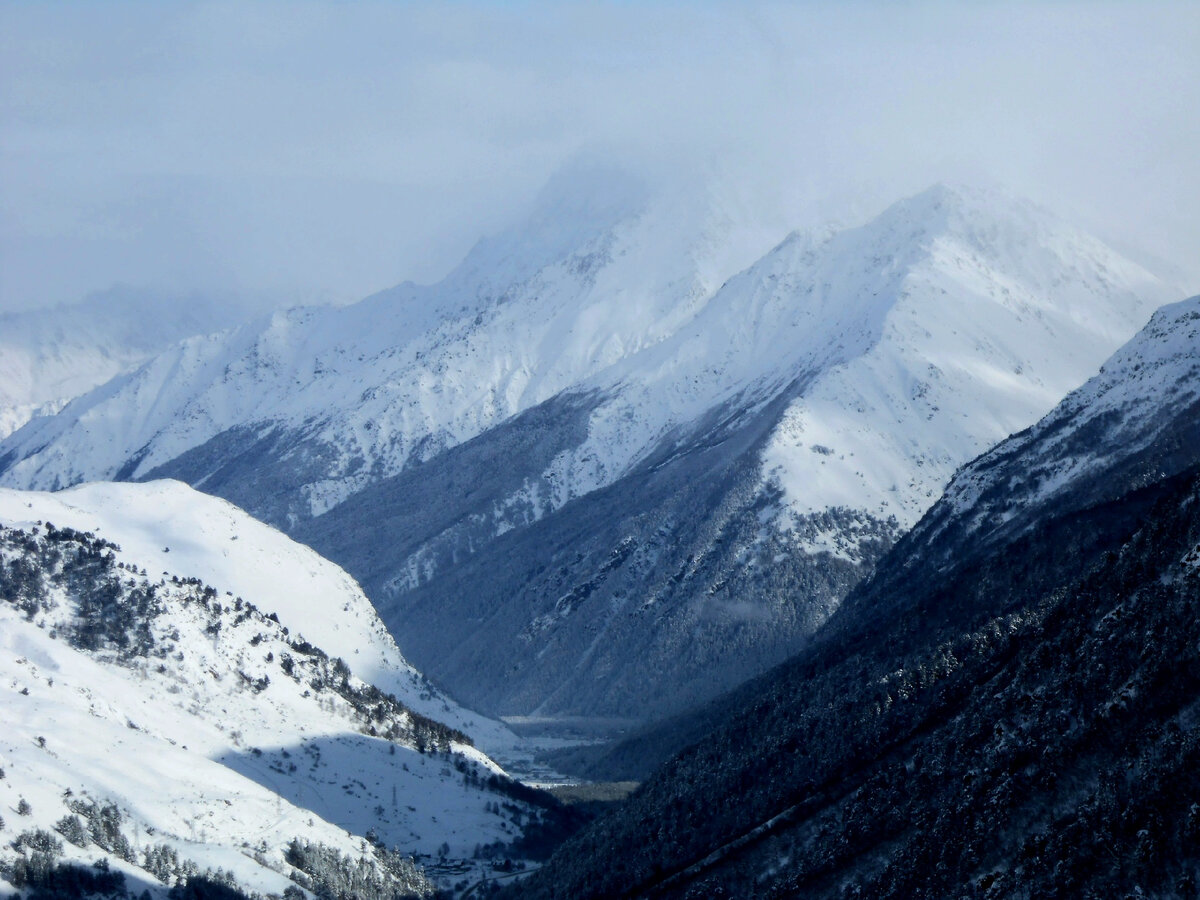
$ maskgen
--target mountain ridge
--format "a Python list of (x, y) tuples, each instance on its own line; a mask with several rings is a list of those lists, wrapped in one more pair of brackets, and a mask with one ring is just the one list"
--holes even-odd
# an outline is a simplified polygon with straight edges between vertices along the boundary
[[(589, 209), (594, 183), (529, 226), (535, 246), (524, 266), (520, 230), (480, 248), (438, 286), (406, 285), (345, 309), (282, 313), (219, 340), (191, 341), (57, 417), (40, 420), (0, 445), (0, 483), (57, 487), (81, 477), (173, 477), (220, 494), (305, 540), (358, 575), (391, 626), (408, 623), (404, 651), (441, 684), (493, 714), (666, 714), (703, 699), (690, 688), (658, 705), (635, 681), (669, 686), (689, 634), (704, 635), (691, 651), (698, 659), (716, 651), (713, 694), (792, 653), (879, 555), (933, 502), (954, 467), (1043, 413), (1133, 331), (1167, 285), (1036, 207), (995, 192), (939, 186), (893, 206), (868, 224), (828, 235), (789, 237), (748, 267), (715, 278), (736, 257), (718, 246), (737, 226), (711, 211), (680, 229), (672, 204), (622, 195), (596, 223), (575, 223), (581, 244), (540, 237), (555, 215)], [(472, 662), (448, 665), (442, 642), (479, 645), (486, 632), (464, 596), (492, 596), (491, 580), (506, 584), (490, 628), (506, 637)], [(441, 517), (408, 502), (419, 475), (442, 479)], [(623, 669), (644, 667), (619, 700), (582, 685)], [(578, 535), (573, 548), (535, 541), (535, 525)], [(810, 584), (805, 600), (779, 601), (778, 579)], [(642, 646), (640, 659), (621, 661), (604, 643)], [(411, 517), (390, 516), (386, 536), (375, 526), (384, 507)], [(582, 692), (563, 706), (563, 682), (573, 679)], [(720, 472), (714, 492), (697, 489), (695, 480)], [(508, 695), (478, 689), (477, 684), (513, 683)], [(767, 569), (782, 557), (790, 560), (778, 578)], [(514, 680), (508, 657), (530, 670)], [(764, 639), (776, 644), (763, 658), (754, 652)], [(686, 533), (693, 519), (712, 526)]]
[(72, 399), (95, 388), (189, 336), (226, 330), (245, 319), (261, 314), (267, 303), (229, 297), (173, 296), (159, 292), (120, 286), (90, 295), (79, 303), (54, 308), (0, 314), (0, 438), (6, 437), (34, 417), (56, 414)]

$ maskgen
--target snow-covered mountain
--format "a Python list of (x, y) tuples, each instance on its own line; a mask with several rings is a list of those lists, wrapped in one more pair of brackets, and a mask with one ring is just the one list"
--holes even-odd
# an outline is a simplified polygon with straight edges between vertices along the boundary
[(0, 438), (7, 436), (35, 416), (55, 413), (71, 399), (89, 391), (187, 337), (222, 330), (266, 312), (265, 305), (230, 298), (166, 297), (158, 293), (128, 288), (115, 288), (93, 295), (78, 304), (47, 309), (0, 314)]
[(164, 888), (181, 874), (224, 871), (243, 889), (280, 894), (298, 870), (309, 887), (338, 867), (424, 896), (434, 889), (425, 872), (403, 859), (415, 854), (440, 882), (469, 876), (478, 844), (511, 843), (539, 809), (464, 732), (501, 747), (513, 739), (503, 726), (462, 710), (440, 695), (406, 663), (355, 582), (340, 569), (228, 504), (173, 481), (85, 485), (57, 494), (0, 490), (0, 699), (5, 727), (0, 743), (0, 800), (5, 820), (0, 882), (21, 886), (13, 865), (25, 866), (49, 835), (66, 861), (106, 860), (136, 885)]
[[(713, 212), (691, 209), (700, 202), (648, 208), (639, 187), (622, 176), (592, 175), (550, 185), (528, 220), (509, 232), (480, 242), (456, 270), (432, 288), (407, 283), (348, 308), (296, 309), (245, 325), (233, 334), (192, 339), (88, 397), (60, 419), (39, 421), (11, 445), (21, 457), (36, 434), (58, 447), (25, 462), (7, 483), (43, 489), (116, 476), (140, 477), (234, 428), (261, 424), (284, 429), (312, 460), (313, 479), (297, 485), (286, 514), (302, 518), (320, 513), (374, 479), (391, 474), (556, 395), (678, 329), (725, 278), (754, 257), (731, 249), (730, 225)], [(76, 439), (90, 444), (82, 455), (66, 449)]]
[[(1059, 545), (1046, 523), (1060, 520), (1075, 529), (1074, 516), (1104, 528), (1135, 530), (1151, 512), (1151, 502), (1139, 496), (1145, 487), (1200, 477), (1200, 298), (1196, 296), (1155, 310), (1146, 326), (1099, 367), (1099, 371), (1032, 427), (1009, 437), (958, 469), (939, 500), (860, 584), (819, 633), (834, 642), (837, 630), (853, 635), (869, 634), (897, 615), (914, 636), (935, 619), (975, 616), (978, 603), (1004, 612), (1004, 593), (997, 600), (975, 580), (1005, 576), (1005, 590), (1019, 593), (1032, 578), (1028, 562), (1013, 546), (1019, 543), (1048, 546), (1044, 552), (1076, 579), (1087, 567), (1070, 544)], [(705, 739), (721, 709), (719, 702), (690, 716), (650, 726), (615, 747), (571, 748), (558, 755), (567, 771), (595, 780), (641, 778), (689, 744)], [(1182, 559), (1184, 568), (1200, 569), (1200, 545)], [(1111, 549), (1104, 539), (1085, 530), (1099, 555)], [(953, 579), (960, 579), (956, 591), (945, 588)], [(915, 614), (913, 596), (924, 601)], [(744, 701), (730, 693), (728, 703)]]
[(432, 287), (404, 285), (345, 309), (285, 312), (227, 335), (188, 341), (0, 443), (0, 481), (23, 488), (56, 488), (86, 479), (175, 477), (232, 500), (321, 550), (357, 576), (394, 632), (403, 623), (406, 654), (456, 695), (492, 713), (660, 714), (705, 698), (793, 652), (884, 549), (934, 501), (953, 469), (1000, 438), (1030, 424), (1079, 383), (1173, 291), (1150, 273), (1042, 210), (997, 192), (936, 186), (856, 228), (821, 236), (794, 234), (756, 261), (752, 234), (705, 194), (668, 204), (625, 179), (573, 177), (550, 187), (527, 223), (477, 246), (458, 269)]

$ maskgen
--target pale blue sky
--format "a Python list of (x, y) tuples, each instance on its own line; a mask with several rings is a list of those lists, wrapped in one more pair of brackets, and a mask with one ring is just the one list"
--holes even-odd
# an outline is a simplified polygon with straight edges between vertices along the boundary
[(999, 181), (1116, 241), (1162, 257), (1200, 277), (1200, 3), (891, 4), (595, 3), (584, 4), (98, 3), (9, 3), (0, 6), (0, 310), (70, 301), (120, 282), (185, 292), (197, 289), (351, 299), (409, 278), (428, 281), (446, 271), (475, 239), (515, 216), (558, 165), (581, 153), (613, 159), (655, 181), (717, 172), (771, 220), (801, 226), (826, 213), (851, 216), (940, 180)]

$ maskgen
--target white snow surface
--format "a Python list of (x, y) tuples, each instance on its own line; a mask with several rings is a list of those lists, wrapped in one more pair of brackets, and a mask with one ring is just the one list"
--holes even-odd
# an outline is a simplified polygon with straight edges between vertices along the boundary
[(882, 518), (894, 515), (903, 528), (911, 526), (935, 500), (957, 467), (997, 441), (1032, 424), (1135, 332), (1152, 309), (1171, 296), (1172, 288), (1107, 247), (1036, 207), (997, 192), (938, 187), (893, 207), (869, 227), (834, 238), (859, 244), (836, 255), (858, 262), (839, 295), (874, 300), (876, 318), (864, 352), (822, 372), (810, 390), (792, 404), (765, 454), (766, 470), (783, 485), (793, 512), (806, 513), (833, 507), (860, 509)]
[(1134, 331), (1151, 309), (1176, 295), (1160, 279), (1041, 209), (999, 192), (940, 185), (894, 206), (864, 226), (824, 236), (794, 234), (750, 266), (763, 237), (706, 194), (670, 202), (646, 198), (633, 184), (552, 185), (528, 223), (478, 245), (455, 272), (431, 288), (406, 284), (346, 308), (282, 312), (226, 335), (191, 339), (71, 404), (57, 416), (35, 420), (0, 445), (16, 461), (0, 479), (13, 487), (53, 489), (81, 481), (141, 476), (231, 427), (284, 428), (325, 443), (337, 456), (304, 490), (314, 516), (413, 460), (457, 444), (562, 391), (589, 391), (604, 399), (592, 413), (587, 441), (553, 461), (535, 509), (540, 515), (618, 478), (662, 441), (723, 403), (752, 408), (793, 384), (796, 397), (764, 453), (762, 477), (783, 487), (787, 499), (777, 523), (786, 527), (794, 516), (839, 505), (910, 525), (933, 502), (954, 469), (1000, 438), (1037, 420)]
[(333, 657), (341, 657), (358, 677), (390, 693), (415, 711), (462, 731), (490, 753), (511, 754), (519, 740), (504, 724), (461, 707), (429, 685), (407, 661), (356, 581), (337, 565), (229, 503), (170, 479), (141, 483), (88, 483), (55, 493), (0, 490), (0, 524), (19, 527), (40, 521), (92, 533), (121, 547), (120, 559), (147, 571), (152, 578), (168, 573), (184, 578), (197, 578), (223, 595), (240, 596), (277, 617), (294, 634), (306, 638)]
[[(494, 802), (506, 799), (465, 783), (447, 756), (433, 756), (362, 733), (347, 703), (280, 674), (278, 659), (292, 648), (265, 620), (231, 621), (213, 635), (202, 612), (181, 600), (184, 588), (161, 579), (167, 607), (154, 638), (180, 652), (122, 662), (107, 652), (77, 650), (59, 633), (71, 619), (69, 596), (60, 587), (55, 607), (30, 622), (11, 602), (0, 603), (0, 805), (5, 823), (4, 853), (19, 830), (55, 827), (70, 797), (116, 803), (128, 819), (123, 831), (136, 849), (166, 843), (204, 868), (226, 868), (246, 889), (279, 894), (288, 884), (283, 852), (293, 836), (329, 845), (352, 857), (367, 853), (362, 837), (372, 827), (385, 843), (407, 853), (433, 855), (446, 844), (451, 858), (469, 859), (477, 843), (513, 840), (516, 832)], [(27, 530), (37, 521), (92, 532), (121, 546), (116, 560), (160, 581), (159, 573), (199, 578), (254, 603), (331, 654), (341, 652), (356, 677), (371, 672), (379, 687), (455, 726), (479, 725), (478, 717), (419, 696), (420, 686), (356, 586), (341, 570), (225, 503), (169, 481), (136, 485), (86, 485), (58, 495), (0, 490), (0, 524)], [(481, 751), (456, 743), (455, 753), (485, 776), (501, 770)], [(89, 863), (104, 853), (97, 847), (78, 851), (68, 845), (68, 857)], [(111, 862), (140, 885), (150, 876), (113, 857)], [(270, 677), (265, 689), (250, 691), (245, 678)], [(27, 817), (15, 811), (22, 798), (33, 808)], [(218, 593), (227, 608), (235, 598)]]

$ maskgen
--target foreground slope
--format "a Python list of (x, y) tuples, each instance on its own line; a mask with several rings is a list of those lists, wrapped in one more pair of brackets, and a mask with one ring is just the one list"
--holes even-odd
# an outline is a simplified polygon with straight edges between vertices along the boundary
[(0, 490), (0, 523), (49, 521), (60, 527), (93, 533), (121, 547), (120, 560), (155, 577), (172, 575), (198, 579), (224, 596), (239, 596), (257, 602), (302, 638), (306, 636), (331, 656), (343, 658), (359, 677), (398, 698), (406, 706), (468, 734), (489, 752), (507, 756), (515, 750), (516, 737), (499, 723), (462, 708), (439, 692), (407, 661), (358, 585), (344, 570), (229, 503), (196, 491), (179, 482), (164, 480), (140, 484), (91, 483), (55, 493)]
[(713, 733), (668, 762), (625, 806), (572, 841), (521, 892), (523, 896), (1067, 897), (1134, 893), (1168, 897), (1194, 897), (1200, 882), (1200, 517), (1200, 297), (1166, 307), (1092, 379), (1029, 431), (1004, 442), (959, 472), (939, 503), (835, 614), (808, 650), (708, 711)]
[(417, 706), (445, 713), (458, 724), (485, 724), (436, 696), (404, 661), (356, 585), (345, 573), (226, 503), (177, 483), (85, 485), (61, 495), (0, 492), (0, 696), (6, 728), (0, 746), (7, 839), (0, 861), (0, 878), (31, 887), (49, 862), (35, 855), (55, 845), (66, 860), (105, 859), (140, 889), (204, 874), (254, 891), (280, 893), (293, 880), (310, 887), (357, 872), (382, 893), (431, 894), (435, 885), (406, 857), (417, 855), (440, 882), (469, 876), (478, 846), (511, 844), (548, 804), (509, 780), (463, 731), (420, 714)]
[(223, 337), (190, 341), (0, 443), (0, 480), (25, 488), (60, 487), (82, 479), (174, 477), (228, 498), (317, 548), (358, 577), (415, 664), (463, 700), (490, 713), (660, 716), (704, 699), (794, 652), (879, 556), (933, 502), (952, 470), (996, 440), (1035, 421), (1133, 332), (1166, 289), (1154, 276), (1045, 212), (999, 193), (939, 186), (897, 204), (864, 226), (826, 235), (793, 235), (752, 263), (740, 230), (708, 196), (661, 203), (625, 179), (583, 179), (552, 185), (526, 224), (478, 246), (446, 280), (429, 287), (405, 285), (346, 309), (287, 312)]

